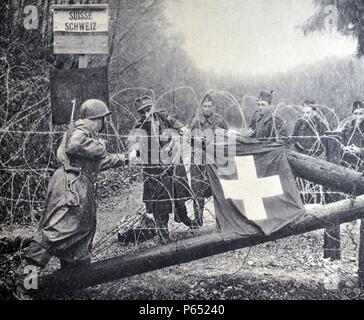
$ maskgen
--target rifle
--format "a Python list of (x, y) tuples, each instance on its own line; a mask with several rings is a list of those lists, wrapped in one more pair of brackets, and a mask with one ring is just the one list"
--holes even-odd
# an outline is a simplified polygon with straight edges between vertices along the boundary
[(72, 107), (70, 123), (67, 130), (66, 135), (65, 143), (64, 148), (65, 148), (64, 153), (64, 167), (66, 172), (75, 172), (73, 171), (79, 172), (80, 170), (80, 168), (76, 168), (74, 167), (70, 164), (70, 160), (66, 152), (66, 150), (70, 137), (71, 132), (73, 131), (74, 125), (74, 116), (76, 103), (76, 99), (74, 99), (70, 102), (72, 102)]
[[(69, 141), (70, 135), (73, 130), (74, 126), (74, 116), (76, 103), (76, 99), (74, 99), (70, 102), (72, 102), (72, 109), (70, 123), (67, 130), (66, 135), (66, 137), (64, 147), (64, 167), (66, 178), (66, 191), (70, 192), (76, 196), (76, 204), (70, 199), (69, 203), (77, 206), (80, 202), (79, 201), (79, 197), (78, 193), (73, 190), (72, 186), (75, 181), (80, 177), (81, 173), (81, 168), (71, 166), (70, 160), (66, 152), (66, 149)], [(72, 175), (68, 175), (68, 173), (74, 173), (78, 175), (75, 179)], [(66, 194), (66, 199), (68, 196), (66, 192)]]

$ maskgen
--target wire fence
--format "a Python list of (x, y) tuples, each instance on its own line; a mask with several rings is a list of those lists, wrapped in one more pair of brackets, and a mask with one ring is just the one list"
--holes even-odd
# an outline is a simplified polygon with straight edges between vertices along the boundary
[[(51, 125), (50, 112), (40, 113), (31, 106), (19, 112), (10, 122), (4, 122), (0, 128), (0, 143), (2, 147), (0, 162), (0, 202), (1, 206), (0, 225), (13, 225), (18, 223), (35, 224), (39, 218), (44, 207), (48, 181), (53, 172), (60, 165), (56, 159), (56, 151), (66, 127), (56, 129)], [(127, 239), (123, 235), (130, 230), (137, 230), (147, 215), (144, 205), (141, 202), (139, 208), (128, 215), (121, 214), (119, 222), (108, 229), (94, 245), (92, 257), (97, 260), (119, 254), (121, 250), (115, 250), (115, 246), (119, 246), (124, 240), (124, 246), (128, 251), (139, 250), (145, 246), (160, 245), (156, 242), (151, 244), (148, 234), (148, 230), (158, 232), (156, 225), (143, 226), (141, 231), (134, 233), (132, 239)], [(145, 177), (141, 166), (131, 164), (126, 168), (113, 170), (101, 174), (99, 180), (101, 200), (109, 206), (120, 205), (120, 197), (128, 199), (135, 190), (131, 186), (136, 183), (142, 186)], [(349, 122), (351, 127), (340, 121), (332, 110), (324, 106), (318, 106), (317, 118), (330, 130), (347, 126), (349, 133), (340, 143), (343, 148), (360, 142), (363, 137), (359, 121)], [(307, 205), (321, 205), (325, 203), (325, 194), (338, 194), (343, 198), (351, 197), (342, 193), (326, 190), (321, 186), (297, 177), (297, 186), (300, 192), (303, 203)], [(318, 132), (314, 123), (306, 119), (306, 128), (312, 133), (303, 135), (288, 136), (290, 141), (311, 140), (311, 147), (305, 152), (312, 156), (327, 158), (327, 152), (322, 133)], [(234, 118), (234, 132), (246, 128), (251, 116), (244, 101), (240, 104), (236, 98), (225, 92), (215, 92), (228, 100), (230, 104), (229, 114), (234, 110), (240, 120), (240, 128)], [(117, 121), (111, 123), (107, 132), (102, 137), (108, 141), (110, 149), (115, 152), (125, 151), (129, 135), (121, 132), (120, 125)], [(290, 122), (291, 132), (294, 124), (298, 118), (302, 118), (302, 106), (289, 106), (280, 104), (272, 108), (273, 117), (279, 116)], [(343, 152), (340, 156), (340, 164), (361, 171), (362, 163), (360, 156), (353, 153)], [(130, 110), (121, 99), (116, 99), (119, 93), (114, 95), (111, 101), (114, 107), (118, 109), (118, 114), (122, 112), (129, 122), (135, 123), (137, 118), (134, 111)], [(181, 237), (191, 237), (196, 235), (196, 231), (187, 228), (180, 224), (175, 224), (170, 227), (171, 238), (175, 240)], [(205, 211), (210, 228), (215, 229), (215, 217), (211, 199), (209, 199)], [(27, 130), (21, 128), (21, 123), (30, 117), (34, 120)], [(192, 200), (187, 203), (189, 215), (193, 215)], [(197, 97), (196, 99), (196, 109), (192, 111), (194, 117), (199, 111)], [(180, 110), (179, 105), (172, 105), (169, 111)], [(199, 197), (191, 191), (191, 197), (182, 200), (195, 199)], [(348, 229), (349, 238), (355, 240)], [(185, 165), (189, 176), (189, 164)], [(171, 194), (168, 201), (175, 200)], [(160, 102), (165, 98), (161, 97)]]

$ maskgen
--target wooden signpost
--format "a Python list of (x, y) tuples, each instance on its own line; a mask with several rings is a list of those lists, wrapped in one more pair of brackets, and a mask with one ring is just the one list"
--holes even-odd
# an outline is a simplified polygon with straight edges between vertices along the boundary
[[(109, 16), (108, 5), (104, 4), (87, 4), (83, 5), (52, 5), (53, 17), (53, 48), (54, 54), (79, 54), (78, 68), (83, 69), (88, 67), (88, 54), (103, 54), (107, 55), (109, 52)], [(107, 67), (87, 69), (83, 71), (67, 70), (58, 70), (51, 72), (51, 89), (52, 111), (52, 120), (53, 124), (64, 124), (70, 117), (71, 101), (75, 100), (74, 111), (77, 120), (78, 109), (85, 100), (93, 98), (102, 100), (108, 104), (108, 90)]]
[[(109, 22), (108, 15), (108, 6), (103, 4), (98, 5), (57, 5), (53, 6), (53, 23), (54, 45), (54, 54), (78, 54), (82, 55), (91, 54), (109, 54), (108, 35)], [(86, 67), (85, 62), (88, 57), (80, 56), (80, 67)]]

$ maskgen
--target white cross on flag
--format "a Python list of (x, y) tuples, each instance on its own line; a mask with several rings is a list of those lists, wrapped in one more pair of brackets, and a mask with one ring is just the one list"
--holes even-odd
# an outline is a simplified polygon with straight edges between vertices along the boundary
[(223, 167), (216, 164), (224, 162), (218, 159), (208, 166), (211, 188), (214, 196), (217, 221), (224, 236), (233, 233), (243, 235), (261, 233), (268, 235), (280, 229), (299, 217), (304, 211), (304, 207), (301, 201), (291, 169), (288, 163), (284, 148), (280, 145), (263, 145), (255, 143), (249, 144), (238, 142), (235, 154), (229, 158), (231, 165)]

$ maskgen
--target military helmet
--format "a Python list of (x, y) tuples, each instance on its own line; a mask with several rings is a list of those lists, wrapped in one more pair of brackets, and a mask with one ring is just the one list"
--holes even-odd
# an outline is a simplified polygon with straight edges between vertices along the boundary
[(151, 97), (147, 95), (140, 97), (135, 100), (135, 106), (137, 109), (137, 111), (140, 111), (147, 108), (151, 107), (153, 103), (153, 101)]
[(93, 119), (107, 116), (107, 115), (111, 114), (107, 106), (103, 101), (96, 99), (89, 99), (84, 102), (81, 106), (80, 111), (80, 118), (84, 118)]

